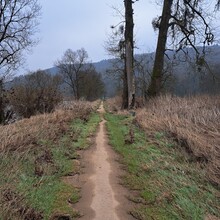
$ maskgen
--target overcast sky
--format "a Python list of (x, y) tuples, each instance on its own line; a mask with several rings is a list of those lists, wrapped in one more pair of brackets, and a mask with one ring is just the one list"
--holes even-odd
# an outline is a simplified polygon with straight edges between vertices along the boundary
[[(83, 47), (88, 52), (90, 60), (94, 62), (110, 58), (104, 48), (104, 44), (111, 32), (110, 26), (118, 24), (123, 18), (120, 17), (112, 7), (117, 8), (123, 12), (123, 4), (124, 0), (65, 0), (61, 1), (57, 0), (38, 0), (42, 7), (42, 13), (40, 21), (39, 30), (35, 37), (40, 39), (39, 44), (32, 49), (32, 53), (27, 55), (26, 63), (23, 69), (19, 69), (19, 74), (24, 74), (30, 71), (35, 71), (38, 69), (45, 69), (53, 67), (56, 60), (60, 59), (65, 51), (70, 48), (74, 51)], [(159, 0), (139, 0), (134, 5), (134, 15), (135, 31), (134, 29), (136, 44), (139, 49), (134, 52), (136, 53), (151, 52), (155, 50), (157, 34), (153, 30), (151, 23), (153, 18), (161, 14), (161, 5), (158, 5), (154, 2), (163, 2)], [(207, 1), (209, 5), (216, 3), (216, 0)], [(215, 19), (215, 22), (219, 28), (219, 19)]]
[[(24, 71), (34, 71), (38, 69), (44, 69), (52, 67), (57, 59), (61, 58), (64, 52), (69, 48), (73, 50), (81, 49), (83, 46), (88, 53), (90, 58), (94, 62), (109, 58), (103, 46), (106, 40), (108, 35), (111, 31), (110, 26), (118, 23), (121, 19), (112, 8), (112, 6), (123, 10), (123, 0), (65, 0), (61, 1), (55, 0), (41, 0), (39, 1), (42, 6), (42, 14), (39, 27), (39, 31), (36, 36), (41, 40), (38, 45), (32, 49), (32, 53), (27, 55), (26, 63), (24, 70), (20, 70), (20, 72), (25, 73)], [(156, 34), (153, 30), (151, 24), (152, 19), (159, 13), (160, 7), (156, 5), (149, 0), (142, 0), (135, 3), (134, 9), (135, 29), (135, 33), (137, 44), (140, 49), (135, 52), (139, 53), (152, 51), (155, 49), (156, 39)]]

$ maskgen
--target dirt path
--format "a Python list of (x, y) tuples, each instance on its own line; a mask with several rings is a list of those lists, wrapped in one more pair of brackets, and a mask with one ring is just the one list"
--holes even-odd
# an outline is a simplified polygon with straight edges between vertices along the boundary
[[(130, 209), (130, 204), (126, 197), (128, 194), (127, 190), (123, 188), (120, 182), (120, 175), (123, 175), (119, 165), (116, 161), (118, 157), (107, 143), (108, 143), (108, 138), (106, 134), (105, 124), (106, 122), (102, 116), (102, 120), (100, 124), (100, 127), (95, 139), (95, 146), (91, 147), (88, 151), (85, 151), (82, 161), (84, 168), (84, 174), (79, 177), (79, 181), (82, 186), (82, 197), (75, 207), (84, 215), (79, 219), (84, 220), (127, 220), (134, 219), (126, 212)], [(99, 111), (101, 115), (105, 112), (102, 103), (98, 111)]]

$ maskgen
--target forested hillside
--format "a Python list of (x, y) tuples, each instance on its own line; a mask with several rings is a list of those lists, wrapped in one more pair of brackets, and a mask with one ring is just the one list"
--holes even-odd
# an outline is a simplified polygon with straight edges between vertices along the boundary
[[(216, 45), (217, 46), (211, 46), (206, 48), (205, 59), (208, 65), (197, 65), (195, 57), (195, 53), (192, 49), (188, 49), (187, 57), (182, 51), (177, 54), (173, 52), (168, 51), (168, 56), (166, 60), (167, 67), (166, 72), (167, 72), (166, 91), (173, 94), (182, 96), (186, 95), (205, 94), (219, 94), (220, 87), (219, 83), (220, 73), (219, 71), (220, 63), (219, 59), (220, 55), (220, 46)], [(114, 63), (119, 61), (115, 59), (109, 59), (107, 60), (103, 60), (99, 62), (92, 63), (94, 66), (96, 71), (101, 74), (105, 87), (105, 97), (112, 97), (116, 95), (122, 88), (122, 83), (120, 78), (120, 74), (110, 73), (116, 71), (114, 68)], [(148, 53), (144, 54), (138, 54), (134, 56), (137, 62), (137, 67), (135, 72), (137, 84), (137, 91), (140, 96), (144, 92), (140, 85), (144, 83), (146, 88), (150, 80), (150, 74), (152, 70), (155, 53)], [(52, 75), (56, 75), (59, 74), (59, 70), (57, 67), (53, 67), (44, 71)], [(14, 79), (9, 85), (16, 83), (22, 82), (24, 76), (19, 76)], [(121, 62), (121, 70), (123, 67), (123, 62)], [(62, 88), (66, 88), (63, 84)]]

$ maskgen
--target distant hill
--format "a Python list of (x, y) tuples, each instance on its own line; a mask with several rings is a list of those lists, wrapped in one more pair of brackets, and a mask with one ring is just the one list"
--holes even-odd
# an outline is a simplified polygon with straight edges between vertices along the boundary
[[(167, 63), (173, 63), (174, 65), (172, 68), (172, 73), (175, 79), (175, 82), (173, 82), (172, 91), (173, 92), (178, 95), (192, 94), (196, 94), (197, 92), (201, 92), (199, 87), (201, 87), (200, 83), (200, 79), (204, 74), (208, 74), (203, 70), (198, 72), (198, 67), (195, 66), (195, 53), (193, 49), (188, 49), (187, 52), (189, 58), (190, 56), (190, 62), (186, 62), (185, 57), (185, 53), (181, 52), (174, 56), (174, 52), (170, 51), (167, 53), (168, 57), (166, 60)], [(118, 84), (117, 80), (110, 76), (106, 74), (106, 70), (110, 69), (112, 68), (112, 64), (116, 59), (107, 59), (92, 63), (97, 71), (102, 74), (102, 77), (105, 84), (106, 90), (106, 95), (109, 97), (116, 95), (116, 89)], [(216, 45), (214, 46), (206, 47), (206, 54), (205, 58), (207, 61), (210, 67), (214, 68), (215, 73), (220, 77), (220, 46)], [(136, 54), (135, 57), (136, 60), (140, 60), (142, 59), (148, 69), (152, 69), (154, 56), (154, 53), (148, 53), (144, 54)], [(45, 71), (53, 75), (59, 72), (57, 67), (53, 67), (45, 70)], [(22, 81), (23, 76), (19, 76), (14, 79), (10, 84), (10, 86), (14, 82)], [(202, 51), (202, 48), (198, 48), (199, 51)]]

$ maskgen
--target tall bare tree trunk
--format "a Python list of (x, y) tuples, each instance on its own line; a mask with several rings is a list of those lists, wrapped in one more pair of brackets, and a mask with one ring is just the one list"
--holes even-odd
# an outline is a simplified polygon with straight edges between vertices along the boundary
[(3, 82), (0, 78), (0, 124), (4, 123), (4, 113), (3, 98)]
[(164, 63), (164, 56), (166, 47), (167, 37), (169, 26), (169, 22), (171, 15), (171, 9), (173, 2), (173, 0), (164, 0), (162, 16), (161, 15), (161, 20), (159, 28), (159, 33), (158, 38), (156, 51), (154, 65), (152, 74), (151, 78), (151, 82), (148, 89), (148, 95), (151, 96), (155, 96), (159, 94), (161, 90), (162, 86), (162, 79)]
[(122, 102), (122, 107), (120, 108), (124, 109), (128, 109), (128, 89), (127, 78), (126, 65), (124, 69), (123, 83), (123, 87)]
[(125, 10), (125, 18), (126, 22), (125, 27), (125, 62), (127, 78), (128, 94), (128, 108), (133, 108), (135, 103), (135, 83), (133, 67), (133, 59), (134, 61), (133, 54), (133, 31), (134, 27), (133, 18), (133, 10), (132, 5), (133, 1), (131, 0), (124, 0)]

